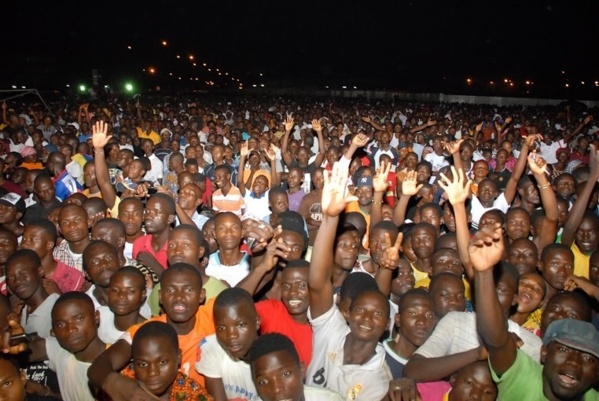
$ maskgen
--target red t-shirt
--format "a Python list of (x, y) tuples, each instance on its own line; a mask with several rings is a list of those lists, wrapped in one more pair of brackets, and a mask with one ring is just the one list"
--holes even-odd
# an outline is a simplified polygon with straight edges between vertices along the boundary
[(396, 199), (395, 195), (396, 191), (397, 183), (396, 173), (390, 171), (387, 177), (388, 187), (385, 194), (385, 202), (391, 206), (391, 207), (395, 207), (395, 199)]
[(163, 248), (156, 252), (153, 249), (151, 243), (153, 237), (152, 233), (138, 238), (134, 241), (132, 255), (134, 259), (137, 259), (138, 254), (141, 252), (147, 252), (151, 254), (165, 270), (168, 266), (167, 257), (167, 253), (168, 241), (164, 244)]
[(57, 267), (54, 273), (49, 279), (55, 282), (63, 294), (70, 291), (79, 291), (83, 285), (85, 280), (83, 273), (76, 269), (72, 267), (67, 265), (60, 261), (57, 261)]
[(312, 328), (310, 324), (300, 324), (294, 321), (288, 312), (283, 302), (276, 300), (266, 300), (256, 303), (256, 309), (261, 319), (261, 324), (260, 328), (261, 334), (272, 333), (278, 333), (286, 335), (294, 344), (301, 360), (307, 367), (311, 361), (313, 340)]

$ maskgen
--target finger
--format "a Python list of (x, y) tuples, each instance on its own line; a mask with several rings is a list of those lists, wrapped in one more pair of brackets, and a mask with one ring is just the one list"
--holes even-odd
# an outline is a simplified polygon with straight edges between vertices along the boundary
[(353, 195), (350, 195), (346, 197), (345, 200), (348, 203), (356, 201), (358, 201), (358, 197)]
[(401, 233), (398, 233), (395, 243), (393, 248), (398, 250), (401, 248), (401, 244), (403, 240), (403, 233), (399, 232)]
[(416, 191), (417, 193), (423, 188), (423, 184), (421, 184), (416, 187)]
[(387, 249), (392, 247), (391, 242), (390, 236), (388, 232), (385, 232), (384, 234), (386, 247)]

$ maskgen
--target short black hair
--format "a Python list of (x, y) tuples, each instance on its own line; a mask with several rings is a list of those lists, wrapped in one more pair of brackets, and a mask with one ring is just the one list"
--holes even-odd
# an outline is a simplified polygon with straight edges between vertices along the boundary
[[(214, 168), (214, 172), (221, 170), (225, 170), (227, 174), (231, 175), (231, 170), (229, 166), (226, 164), (220, 164), (222, 165), (218, 165)], [(212, 148), (214, 149), (216, 147), (220, 145), (216, 145)], [(221, 146), (223, 149), (224, 151), (224, 148), (225, 147)]]
[(40, 220), (36, 219), (27, 223), (26, 227), (38, 228), (50, 236), (50, 241), (56, 244), (58, 233), (57, 235), (56, 226), (52, 222), (46, 219)]
[(434, 209), (439, 215), (441, 218), (443, 215), (443, 211), (439, 204), (433, 202), (429, 202), (419, 207), (419, 211), (421, 212), (425, 209)]
[(52, 320), (54, 320), (54, 316), (55, 312), (60, 305), (71, 302), (76, 301), (81, 301), (89, 306), (92, 312), (95, 312), (95, 307), (93, 301), (89, 295), (84, 292), (78, 291), (69, 291), (59, 296), (54, 305), (51, 312)]
[(574, 255), (571, 249), (566, 245), (562, 243), (551, 243), (544, 248), (541, 254), (541, 261), (543, 261), (547, 258), (549, 253), (556, 250), (561, 250), (572, 255), (574, 258)]
[(199, 282), (201, 287), (203, 287), (203, 282), (202, 277), (199, 271), (193, 266), (189, 264), (185, 263), (176, 263), (169, 266), (169, 268), (164, 271), (160, 279), (161, 284), (165, 279), (165, 278), (173, 274), (181, 272), (189, 272), (196, 277)]
[(438, 283), (444, 279), (442, 278), (445, 278), (454, 279), (459, 281), (462, 282), (462, 278), (450, 272), (445, 271), (431, 277), (431, 278), (429, 286), (429, 293), (432, 294), (434, 293), (436, 289), (439, 284)]
[(158, 321), (151, 321), (144, 324), (138, 329), (133, 338), (131, 346), (132, 353), (134, 354), (140, 342), (148, 338), (152, 339), (165, 338), (175, 351), (179, 351), (179, 342), (177, 333), (173, 327), (167, 323)]
[(117, 231), (117, 235), (120, 237), (125, 237), (126, 235), (126, 229), (124, 223), (120, 220), (116, 218), (107, 217), (97, 221), (94, 227), (99, 227), (97, 226), (105, 225), (115, 229)]
[(306, 268), (310, 268), (310, 262), (309, 262), (304, 259), (296, 259), (298, 260), (294, 260), (290, 261), (285, 265), (284, 270), (287, 269), (298, 268), (302, 269)]
[(91, 256), (91, 253), (97, 248), (106, 246), (115, 257), (118, 257), (118, 250), (111, 244), (103, 240), (92, 240), (86, 247), (83, 252), (82, 257), (82, 261), (83, 271), (87, 271)]
[(277, 186), (279, 187), (274, 187), (269, 190), (269, 200), (271, 200), (273, 199), (275, 195), (284, 195), (288, 196), (288, 195), (285, 188), (281, 186)]
[(516, 267), (510, 263), (506, 261), (501, 261), (493, 268), (493, 276), (495, 285), (497, 285), (499, 281), (503, 276), (507, 276), (511, 277), (516, 284), (516, 291), (519, 281), (520, 274)]
[(302, 215), (295, 211), (288, 210), (279, 214), (279, 218), (282, 229), (286, 231), (290, 231), (298, 233), (302, 238), (304, 243), (303, 247), (303, 251), (305, 251), (309, 244), (309, 240), (308, 235), (305, 228), (305, 221)]
[(367, 273), (361, 272), (356, 272), (348, 274), (342, 283), (340, 290), (339, 297), (342, 299), (348, 299), (353, 300), (360, 294), (365, 291), (378, 290), (377, 284), (375, 280), (372, 276)]
[(295, 363), (300, 364), (300, 358), (294, 343), (285, 335), (278, 333), (268, 333), (260, 336), (255, 340), (250, 349), (248, 356), (248, 361), (253, 369), (253, 362), (262, 357), (269, 354), (282, 351), (287, 353), (291, 356)]
[(26, 259), (33, 262), (37, 268), (41, 267), (41, 260), (37, 253), (32, 250), (28, 249), (20, 249), (8, 257), (5, 264), (7, 266), (14, 262), (16, 260), (22, 259)]
[(166, 206), (167, 213), (170, 215), (175, 215), (176, 213), (176, 205), (174, 199), (170, 196), (166, 194), (162, 193), (157, 193), (150, 196), (149, 200), (154, 199), (160, 200), (164, 202)]
[(582, 307), (581, 313), (580, 320), (588, 322), (591, 322), (593, 314), (592, 306), (592, 300), (586, 293), (579, 289), (575, 289), (577, 290), (563, 292), (554, 294), (548, 301), (547, 304), (552, 303), (559, 302), (564, 298), (573, 300)]
[(110, 279), (111, 281), (117, 277), (124, 274), (130, 274), (136, 276), (142, 280), (143, 286), (142, 290), (146, 289), (146, 276), (137, 268), (133, 266), (129, 265), (128, 265), (119, 269), (112, 275)]
[(254, 301), (251, 294), (245, 290), (241, 288), (232, 287), (234, 288), (228, 288), (219, 293), (214, 302), (214, 311), (218, 308), (225, 308), (242, 304), (246, 304), (251, 305), (254, 309)]
[(140, 198), (132, 197), (129, 197), (122, 199), (118, 206), (119, 212), (120, 214), (122, 210), (122, 209), (125, 205), (129, 203), (133, 203), (137, 206), (143, 211), (144, 207), (143, 203)]
[(189, 231), (193, 233), (194, 238), (197, 244), (197, 246), (202, 246), (203, 240), (204, 239), (202, 231), (195, 225), (193, 224), (180, 224), (172, 229), (169, 235), (169, 236), (176, 232), (186, 230), (184, 231)]
[(82, 206), (86, 211), (88, 207), (92, 209), (93, 211), (97, 213), (102, 212), (106, 212), (108, 208), (107, 204), (106, 203), (102, 198), (96, 197), (90, 197), (92, 198), (87, 198), (83, 201)]
[(414, 288), (409, 290), (404, 294), (401, 297), (397, 305), (398, 309), (398, 313), (402, 313), (405, 308), (408, 307), (408, 300), (413, 297), (423, 297), (428, 299), (432, 301), (432, 297), (429, 291), (421, 287), (422, 288)]

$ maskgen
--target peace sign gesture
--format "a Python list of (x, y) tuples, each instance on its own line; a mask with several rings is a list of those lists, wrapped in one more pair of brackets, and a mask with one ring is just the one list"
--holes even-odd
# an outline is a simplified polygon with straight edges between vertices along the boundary
[(344, 211), (347, 204), (358, 199), (356, 196), (345, 196), (347, 186), (346, 185), (348, 178), (348, 168), (337, 163), (334, 163), (331, 176), (325, 173), (324, 176), (324, 186), (322, 192), (321, 206), (323, 214), (330, 217), (336, 217)]
[(389, 233), (385, 233), (385, 242), (386, 246), (385, 249), (379, 251), (379, 266), (382, 268), (392, 270), (396, 269), (398, 267), (399, 257), (399, 253), (401, 245), (403, 238), (403, 233), (398, 233), (397, 237), (394, 244), (392, 245)]

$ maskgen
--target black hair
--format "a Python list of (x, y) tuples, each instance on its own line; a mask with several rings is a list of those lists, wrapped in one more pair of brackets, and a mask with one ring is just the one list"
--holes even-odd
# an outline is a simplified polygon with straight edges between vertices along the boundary
[(6, 228), (0, 226), (0, 234), (3, 234), (7, 236), (9, 240), (13, 243), (18, 247), (19, 244), (17, 236), (15, 235), (13, 231), (11, 231)]
[(448, 278), (457, 280), (461, 282), (462, 282), (462, 278), (450, 272), (445, 271), (431, 277), (431, 278), (429, 286), (429, 293), (432, 294), (434, 293), (436, 289), (439, 284), (438, 283), (444, 278)]
[(418, 170), (418, 168), (423, 166), (427, 168), (432, 174), (432, 164), (429, 162), (425, 160), (421, 160), (423, 161), (418, 162), (416, 166), (416, 170)]
[(388, 297), (383, 294), (378, 288), (372, 289), (365, 290), (357, 294), (351, 301), (349, 309), (351, 311), (353, 308), (355, 303), (358, 299), (366, 294), (371, 294), (376, 296), (383, 300), (386, 306), (383, 311), (383, 316), (390, 316), (390, 308), (389, 301)]
[(8, 257), (5, 264), (7, 266), (14, 262), (16, 260), (25, 259), (32, 262), (35, 266), (35, 269), (39, 269), (41, 266), (41, 260), (37, 253), (32, 250), (28, 249), (20, 249)]
[(586, 165), (575, 169), (572, 173), (572, 174), (576, 181), (576, 183), (580, 183), (586, 181), (587, 181), (588, 177), (590, 173), (590, 169), (588, 165)]
[(176, 263), (168, 266), (170, 267), (164, 271), (160, 279), (161, 283), (164, 282), (165, 278), (173, 274), (184, 272), (189, 272), (196, 277), (199, 282), (201, 289), (203, 286), (203, 282), (202, 277), (199, 271), (193, 266), (189, 264), (185, 263)]
[(282, 351), (288, 353), (296, 364), (300, 365), (300, 358), (293, 342), (285, 335), (278, 333), (268, 333), (260, 336), (255, 340), (250, 349), (248, 356), (248, 362), (253, 366), (253, 362), (262, 357), (269, 354)]
[(184, 155), (179, 152), (174, 152), (170, 154), (169, 160), (173, 160), (174, 161), (178, 159), (181, 162), (185, 161), (184, 160)]
[(339, 226), (345, 226), (349, 224), (353, 226), (357, 230), (361, 239), (365, 235), (367, 227), (366, 221), (364, 217), (361, 213), (356, 211), (357, 212), (345, 212), (341, 214), (339, 222)]
[(439, 215), (441, 218), (443, 215), (443, 211), (440, 205), (434, 202), (429, 202), (420, 206), (419, 209), (419, 210), (421, 214), (424, 209), (434, 209)]
[(196, 159), (187, 159), (184, 164), (186, 168), (187, 167), (194, 166), (198, 166), (198, 163)]
[(457, 241), (457, 236), (455, 232), (447, 232), (439, 236), (435, 242), (435, 252), (445, 248), (450, 249), (455, 249), (453, 248), (449, 248), (445, 245), (445, 241), (451, 240), (456, 241)]
[(144, 207), (142, 202), (141, 199), (134, 197), (129, 197), (122, 199), (122, 200), (119, 204), (118, 209), (120, 214), (122, 210), (121, 208), (126, 204), (129, 203), (135, 203), (143, 212)]
[(424, 228), (431, 230), (436, 233), (437, 233), (437, 229), (431, 224), (426, 222), (419, 222), (418, 224), (417, 222), (413, 228), (412, 232), (417, 229)]
[(172, 229), (170, 234), (169, 235), (169, 236), (176, 232), (180, 231), (185, 230), (192, 232), (197, 246), (201, 246), (202, 243), (204, 238), (203, 239), (203, 234), (201, 230), (194, 224), (180, 224)]
[(87, 198), (83, 201), (82, 206), (86, 211), (88, 206), (89, 207), (96, 213), (102, 212), (106, 212), (108, 208), (106, 203), (102, 198), (96, 197), (90, 197), (92, 198)]
[(39, 183), (43, 181), (47, 181), (48, 180), (52, 181), (52, 180), (49, 174), (44, 170), (40, 170), (38, 174), (36, 176), (34, 180), (34, 186)]
[(529, 216), (530, 219), (530, 214), (527, 210), (522, 207), (518, 206), (514, 207), (510, 207), (506, 213), (505, 216), (506, 216), (506, 220), (508, 220), (508, 215), (513, 215), (513, 213), (519, 212), (523, 213), (528, 216)]
[(497, 285), (502, 277), (507, 275), (513, 279), (516, 284), (516, 291), (518, 285), (520, 274), (516, 267), (514, 267), (511, 263), (504, 261), (500, 261), (493, 269), (493, 277), (495, 285)]
[[(221, 170), (227, 171), (226, 172), (227, 174), (231, 174), (231, 171), (228, 165), (226, 164), (221, 164), (223, 165), (218, 165), (214, 168), (214, 172)], [(224, 151), (224, 147), (220, 145), (214, 145), (213, 149), (217, 147), (217, 146), (221, 146), (223, 149)]]
[(105, 225), (115, 229), (118, 232), (116, 233), (117, 237), (125, 237), (126, 235), (126, 231), (125, 224), (120, 220), (116, 218), (105, 217), (97, 221), (94, 227), (97, 227), (101, 225)]
[(133, 266), (129, 265), (127, 265), (117, 270), (111, 277), (111, 281), (116, 277), (120, 275), (127, 274), (131, 274), (135, 276), (138, 276), (142, 281), (142, 290), (146, 290), (146, 276), (137, 268)]
[(596, 215), (593, 211), (589, 210), (585, 210), (582, 220), (589, 220), (594, 224), (596, 225), (599, 224), (599, 216)]
[(423, 297), (428, 299), (432, 301), (432, 297), (430, 292), (423, 288), (414, 288), (409, 290), (404, 294), (401, 297), (397, 305), (398, 309), (398, 313), (402, 313), (404, 309), (408, 306), (408, 300), (413, 297)]
[(574, 257), (574, 255), (571, 249), (566, 245), (562, 243), (551, 243), (544, 248), (541, 254), (541, 261), (545, 261), (545, 260), (548, 256), (549, 253), (556, 250), (561, 250), (568, 253)]
[(309, 262), (304, 259), (295, 259), (297, 260), (290, 261), (285, 265), (284, 269), (300, 268), (302, 269), (311, 267), (310, 266), (310, 262)]
[(294, 211), (288, 210), (279, 214), (280, 224), (283, 230), (295, 232), (299, 234), (302, 238), (304, 243), (303, 246), (303, 251), (305, 251), (309, 244), (309, 240), (308, 235), (305, 229), (305, 221), (302, 215)]
[(142, 340), (162, 338), (166, 339), (177, 353), (179, 350), (179, 342), (177, 333), (173, 327), (167, 323), (158, 321), (151, 321), (144, 324), (142, 324), (135, 334), (132, 341), (131, 347), (133, 354), (139, 344)]
[(502, 211), (498, 209), (491, 209), (489, 210), (488, 210), (482, 214), (479, 221), (479, 226), (480, 224), (480, 220), (481, 220), (486, 216), (493, 215), (498, 218), (499, 222), (502, 227), (505, 223), (505, 213)]
[(402, 245), (404, 245), (410, 240), (413, 230), (415, 226), (415, 223), (404, 223), (399, 227), (399, 231), (403, 234)]
[(77, 301), (81, 301), (87, 305), (94, 314), (95, 308), (93, 301), (89, 295), (84, 292), (78, 291), (69, 291), (59, 296), (54, 305), (51, 312), (52, 320), (54, 320), (54, 316), (55, 312), (60, 305), (66, 303)]
[(254, 306), (254, 301), (251, 294), (245, 290), (241, 288), (232, 287), (234, 288), (228, 288), (219, 293), (215, 299), (214, 304), (214, 311), (218, 308), (226, 308), (243, 304), (251, 305), (252, 309), (256, 310)]
[[(534, 227), (537, 224), (544, 218), (546, 214), (544, 209), (535, 209), (531, 215), (530, 216), (531, 225)], [(556, 201), (560, 201), (557, 198), (560, 198), (560, 196), (556, 196), (556, 197)]]
[(386, 231), (390, 233), (391, 239), (397, 235), (399, 231), (397, 226), (393, 223), (389, 221), (383, 220), (375, 224), (370, 230), (370, 234), (377, 230)]
[(150, 196), (149, 200), (154, 199), (160, 200), (164, 202), (166, 207), (166, 210), (169, 215), (175, 215), (176, 213), (176, 205), (174, 199), (170, 196), (166, 194), (162, 193), (157, 193)]
[(288, 196), (288, 195), (285, 188), (281, 186), (277, 186), (279, 187), (274, 187), (270, 189), (269, 194), (269, 200), (272, 200), (275, 196), (276, 195), (284, 195)]
[(106, 247), (112, 252), (114, 256), (118, 258), (118, 251), (112, 244), (102, 240), (91, 240), (84, 250), (82, 255), (82, 259), (83, 271), (87, 271), (89, 267), (88, 267), (91, 257), (92, 252), (96, 250), (96, 248), (102, 247)]
[(582, 312), (580, 320), (588, 322), (591, 322), (593, 313), (592, 306), (592, 300), (586, 293), (579, 289), (574, 289), (576, 290), (557, 293), (555, 294), (548, 300), (547, 305), (550, 303), (559, 302), (564, 298), (568, 298), (573, 300), (582, 307)]
[(361, 272), (355, 272), (347, 275), (343, 281), (340, 289), (339, 296), (342, 299), (347, 299), (354, 300), (357, 296), (363, 292), (373, 290), (378, 290), (377, 284), (375, 280), (372, 276), (367, 273)]
[(566, 172), (564, 172), (554, 178), (553, 180), (553, 184), (556, 185), (563, 179), (568, 177), (572, 178), (575, 182), (576, 184), (576, 179), (574, 175)]

